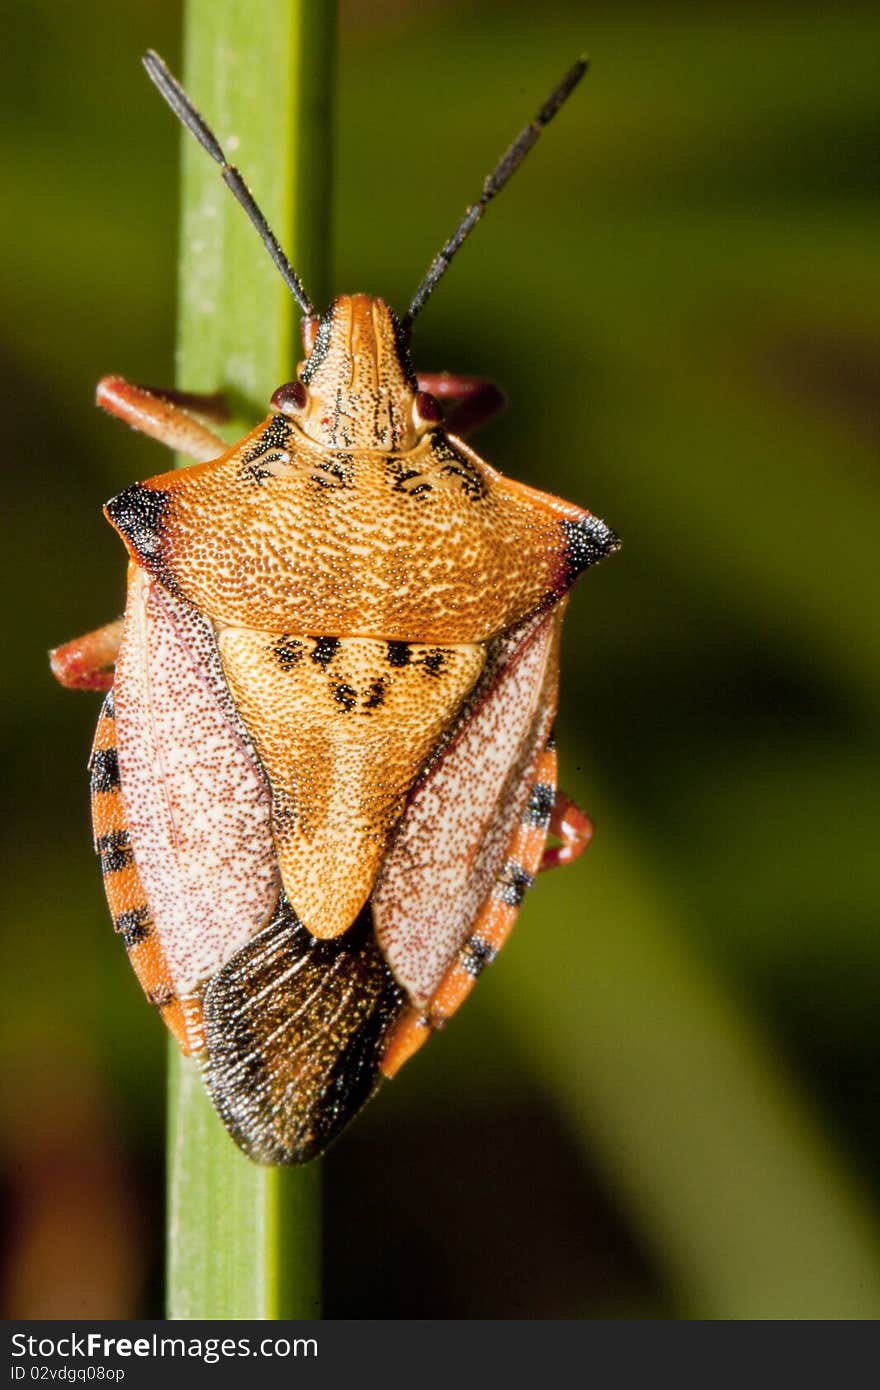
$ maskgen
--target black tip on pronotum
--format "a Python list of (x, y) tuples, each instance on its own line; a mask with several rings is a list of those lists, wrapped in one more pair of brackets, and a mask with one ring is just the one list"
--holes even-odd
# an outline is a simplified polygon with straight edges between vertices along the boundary
[(163, 556), (164, 534), (171, 502), (167, 493), (138, 484), (133, 485), (107, 502), (104, 508), (105, 515), (123, 538), (139, 564), (161, 581), (171, 593), (177, 588), (173, 577), (168, 571)]
[(619, 549), (621, 541), (605, 522), (594, 516), (586, 516), (578, 520), (562, 520), (561, 525), (566, 538), (566, 562), (570, 582), (586, 569)]
[(113, 525), (132, 545), (141, 557), (148, 558), (156, 554), (161, 547), (163, 529), (169, 502), (167, 494), (136, 483), (107, 502), (104, 510)]
[(582, 55), (565, 74), (542, 105), (534, 118), (520, 133), (485, 180), (480, 198), (468, 207), (452, 235), (434, 259), (414, 296), (407, 312), (402, 321), (402, 328), (408, 335), (413, 320), (422, 309), (456, 253), (482, 216), (489, 202), (500, 192), (537, 140), (543, 129), (557, 113), (587, 71), (589, 64), (586, 56)]
[(239, 171), (227, 161), (220, 143), (183, 88), (157, 53), (150, 49), (141, 59), (150, 78), (172, 111), (220, 167), (223, 179), (248, 216), (306, 318), (314, 317), (315, 311), (298, 275), (291, 265)]

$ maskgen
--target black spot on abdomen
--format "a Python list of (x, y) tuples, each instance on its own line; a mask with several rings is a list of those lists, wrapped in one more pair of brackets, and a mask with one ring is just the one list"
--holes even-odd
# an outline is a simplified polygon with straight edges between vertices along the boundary
[(520, 864), (511, 860), (506, 863), (496, 884), (495, 896), (508, 906), (513, 907), (519, 907), (527, 891), (533, 883), (533, 877)]
[(353, 687), (346, 683), (341, 683), (334, 687), (333, 694), (335, 701), (340, 705), (348, 712), (354, 709), (357, 699), (357, 692)]
[(296, 664), (302, 660), (304, 652), (304, 643), (285, 634), (272, 646), (272, 654), (283, 671), (290, 671)]
[(133, 861), (133, 854), (127, 830), (122, 829), (111, 831), (98, 837), (95, 845), (100, 861), (102, 874), (107, 875), (129, 866)]
[(536, 783), (533, 787), (522, 817), (524, 824), (540, 827), (548, 826), (555, 801), (555, 788), (547, 783)]
[(390, 641), (387, 645), (387, 657), (389, 664), (393, 667), (404, 667), (409, 664), (411, 657), (410, 645), (406, 642), (402, 641)]
[(90, 789), (92, 793), (102, 793), (118, 789), (120, 785), (120, 777), (117, 751), (115, 747), (99, 748), (93, 752), (89, 765), (90, 771)]
[(313, 662), (325, 669), (332, 661), (340, 645), (340, 639), (330, 636), (324, 636), (316, 639), (314, 647), (310, 655)]
[(132, 949), (146, 939), (151, 934), (152, 926), (149, 910), (146, 905), (120, 912), (114, 920), (114, 928), (122, 937), (127, 950)]

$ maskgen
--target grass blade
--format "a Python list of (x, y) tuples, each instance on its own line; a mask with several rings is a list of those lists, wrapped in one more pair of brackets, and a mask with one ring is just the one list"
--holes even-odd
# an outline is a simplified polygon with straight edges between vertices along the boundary
[[(191, 0), (186, 8), (184, 84), (246, 180), (316, 305), (326, 303), (329, 281), (331, 111), (336, 19), (336, 5), (319, 0)], [(206, 1097), (197, 1066), (171, 1046), (169, 1070), (167, 1317), (174, 1319), (273, 1319), (317, 1316), (320, 1304), (320, 1172), (317, 1164), (296, 1170), (261, 1169), (242, 1156), (227, 1135)], [(177, 376), (180, 385), (191, 390), (226, 390), (235, 417), (228, 430), (232, 440), (264, 414), (272, 389), (293, 375), (298, 345), (295, 303), (239, 206), (225, 188), (216, 166), (184, 132)]]

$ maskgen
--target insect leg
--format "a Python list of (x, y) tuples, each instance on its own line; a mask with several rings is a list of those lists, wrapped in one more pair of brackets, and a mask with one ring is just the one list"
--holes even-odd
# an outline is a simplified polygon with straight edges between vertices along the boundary
[(417, 377), (419, 390), (432, 394), (439, 402), (449, 402), (450, 406), (445, 418), (445, 425), (452, 433), (462, 436), (488, 422), (506, 407), (506, 397), (500, 388), (488, 379), (446, 372), (421, 374)]
[(542, 870), (564, 865), (572, 862), (581, 855), (590, 843), (593, 833), (593, 825), (581, 808), (564, 793), (557, 791), (550, 819), (549, 832), (563, 841), (561, 845), (550, 847), (544, 850), (540, 866)]
[(212, 393), (202, 392), (189, 392), (168, 388), (142, 384), (138, 389), (178, 407), (188, 415), (222, 424), (230, 420), (230, 409), (225, 393), (221, 391)]
[(50, 651), (50, 665), (53, 675), (66, 688), (105, 691), (110, 689), (114, 680), (113, 669), (118, 653), (122, 633), (123, 619), (118, 619)]
[(214, 419), (222, 418), (222, 400), (216, 396), (198, 397), (188, 393), (158, 392), (128, 382), (120, 376), (106, 376), (100, 381), (96, 389), (96, 402), (102, 409), (124, 421), (133, 428), (200, 462), (212, 461), (227, 451), (227, 444), (187, 412), (191, 408)]

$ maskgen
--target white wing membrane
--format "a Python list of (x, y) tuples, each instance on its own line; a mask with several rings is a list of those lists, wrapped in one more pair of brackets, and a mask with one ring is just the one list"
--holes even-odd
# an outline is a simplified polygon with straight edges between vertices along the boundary
[(500, 874), (508, 846), (531, 789), (531, 773), (549, 735), (555, 709), (556, 649), (561, 611), (529, 622), (512, 634), (490, 662), (458, 730), (412, 796), (377, 883), (372, 902), (377, 939), (392, 971), (416, 1007), (425, 1006), (470, 932), (477, 913)]
[(266, 782), (226, 691), (210, 625), (189, 606), (175, 600), (142, 570), (134, 570), (114, 685), (120, 778), (133, 855), (177, 994), (185, 995), (214, 973), (270, 919), (279, 893), (278, 870), (270, 830), (270, 796)]

